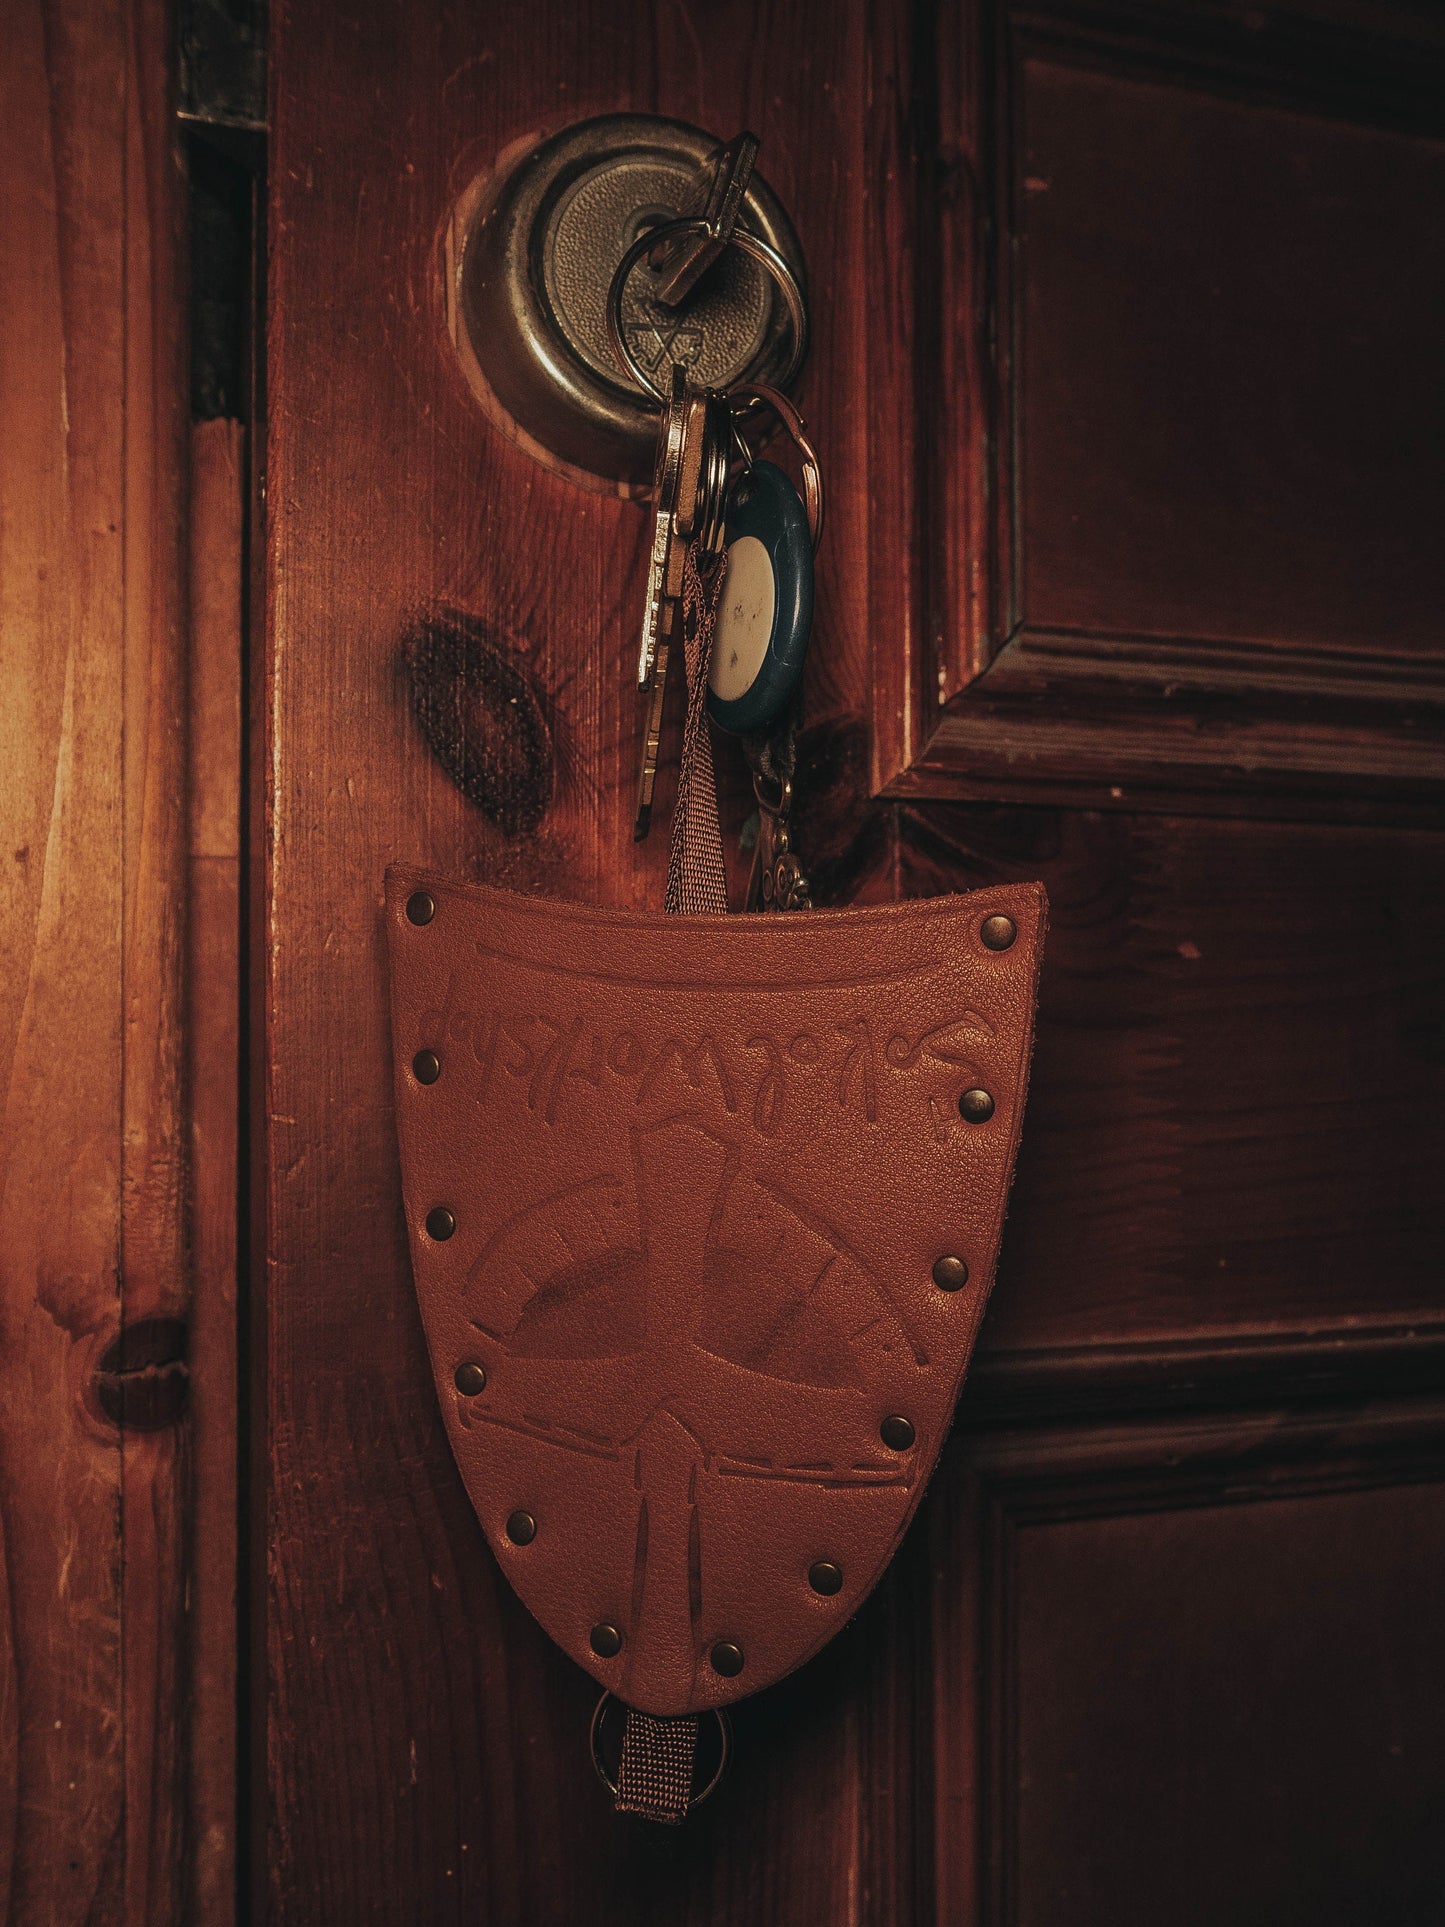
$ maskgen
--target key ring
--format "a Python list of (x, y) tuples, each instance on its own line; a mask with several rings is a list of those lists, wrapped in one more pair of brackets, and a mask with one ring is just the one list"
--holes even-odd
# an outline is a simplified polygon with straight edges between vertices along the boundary
[[(606, 312), (608, 334), (615, 356), (641, 390), (663, 404), (668, 396), (639, 363), (625, 339), (622, 315), (623, 295), (631, 272), (642, 255), (672, 240), (712, 233), (711, 224), (702, 217), (681, 217), (642, 232), (622, 257), (609, 287)], [(776, 385), (786, 388), (800, 368), (807, 346), (807, 315), (802, 293), (785, 260), (771, 245), (742, 227), (735, 226), (728, 242), (762, 265), (771, 275), (785, 303), (792, 332), (791, 355)]]
[[(618, 1793), (618, 1784), (608, 1771), (601, 1750), (602, 1724), (609, 1705), (622, 1705), (610, 1691), (604, 1691), (594, 1708), (589, 1731), (589, 1739), (594, 1769), (603, 1785), (615, 1798)], [(708, 1799), (720, 1784), (731, 1758), (732, 1744), (731, 1722), (724, 1708), (709, 1709), (717, 1723), (719, 1734), (720, 1757), (715, 1771), (698, 1793), (689, 1798), (689, 1808), (695, 1808)]]
[(823, 533), (825, 500), (821, 465), (801, 414), (789, 398), (772, 385), (756, 382), (740, 385), (730, 390), (727, 398), (733, 413), (733, 433), (745, 463), (754, 459), (740, 427), (740, 417), (755, 404), (762, 404), (771, 410), (793, 441), (802, 459), (805, 504), (813, 550), (816, 554)]

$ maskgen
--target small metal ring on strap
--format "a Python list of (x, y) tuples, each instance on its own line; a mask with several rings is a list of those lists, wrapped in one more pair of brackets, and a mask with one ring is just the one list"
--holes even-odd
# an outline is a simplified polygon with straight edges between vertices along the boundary
[(825, 501), (822, 468), (801, 414), (788, 397), (769, 384), (755, 382), (738, 385), (729, 391), (728, 401), (735, 418), (734, 431), (746, 461), (751, 461), (752, 455), (737, 423), (737, 417), (757, 403), (771, 410), (793, 441), (802, 459), (805, 504), (813, 550), (817, 551), (823, 530)]
[[(699, 1806), (713, 1794), (723, 1778), (731, 1757), (732, 1743), (731, 1721), (724, 1709), (709, 1709), (718, 1724), (720, 1747), (718, 1764), (711, 1777), (703, 1787), (689, 1799), (689, 1809)], [(589, 1740), (594, 1768), (602, 1784), (616, 1798), (618, 1785), (609, 1774), (603, 1761), (600, 1744), (602, 1723), (608, 1705), (616, 1697), (609, 1691), (604, 1691), (597, 1703), (590, 1722)]]
[[(642, 255), (671, 240), (708, 234), (713, 230), (703, 217), (683, 217), (646, 230), (627, 249), (616, 269), (609, 288), (606, 311), (608, 335), (615, 356), (640, 389), (664, 404), (669, 397), (638, 362), (625, 338), (622, 315), (622, 299), (629, 277)], [(742, 227), (734, 227), (728, 242), (765, 267), (772, 276), (784, 300), (791, 328), (792, 344), (789, 359), (776, 384), (784, 389), (795, 377), (801, 365), (807, 346), (807, 315), (802, 293), (785, 260), (771, 245)]]

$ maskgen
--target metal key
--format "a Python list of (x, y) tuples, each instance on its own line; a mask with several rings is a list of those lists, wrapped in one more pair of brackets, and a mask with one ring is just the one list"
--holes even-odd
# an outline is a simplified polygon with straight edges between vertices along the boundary
[(644, 839), (649, 832), (658, 762), (671, 643), (677, 627), (685, 559), (689, 544), (697, 539), (706, 551), (716, 551), (722, 536), (722, 507), (727, 493), (731, 424), (723, 397), (690, 385), (682, 368), (674, 364), (669, 402), (660, 427), (654, 531), (639, 669), (639, 685), (649, 693), (634, 828), (635, 840)]
[(674, 362), (670, 398), (662, 413), (654, 477), (654, 521), (638, 667), (639, 687), (647, 689), (653, 682), (660, 634), (664, 631), (667, 583), (682, 470), (688, 387), (685, 370)]
[(659, 278), (652, 297), (669, 308), (676, 308), (685, 300), (701, 277), (727, 248), (743, 207), (760, 145), (758, 138), (745, 130), (710, 158), (702, 205), (697, 211), (704, 228), (700, 233), (670, 245), (665, 242), (649, 256), (649, 264)]

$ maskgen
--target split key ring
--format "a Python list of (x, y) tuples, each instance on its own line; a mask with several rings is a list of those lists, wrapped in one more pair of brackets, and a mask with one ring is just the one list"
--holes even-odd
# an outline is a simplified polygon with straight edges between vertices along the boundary
[[(666, 404), (669, 397), (636, 358), (625, 336), (622, 308), (625, 287), (641, 255), (674, 241), (712, 234), (712, 224), (700, 215), (675, 219), (646, 230), (626, 249), (609, 286), (606, 310), (608, 336), (615, 356), (639, 388), (659, 403)], [(791, 353), (774, 386), (784, 390), (793, 380), (801, 366), (807, 346), (807, 311), (798, 283), (783, 257), (768, 243), (740, 226), (734, 226), (728, 242), (768, 270), (784, 301), (791, 329)]]

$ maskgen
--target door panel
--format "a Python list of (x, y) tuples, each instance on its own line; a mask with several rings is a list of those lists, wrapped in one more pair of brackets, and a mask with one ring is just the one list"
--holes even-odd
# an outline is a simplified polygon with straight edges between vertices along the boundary
[[(1296, 1923), (1435, 1920), (1445, 1871), (1436, 1815), (1445, 1766), (1438, 1716), (1440, 1669), (1434, 1633), (1445, 1599), (1440, 1410), (1437, 1402), (1066, 1431), (1039, 1436), (957, 1438), (934, 1495), (939, 1562), (976, 1574), (974, 1600), (940, 1589), (934, 1646), (975, 1689), (989, 1789), (989, 1918), (1009, 1922)], [(940, 1748), (940, 1780), (968, 1772), (951, 1733)], [(966, 1918), (971, 1898), (959, 1893), (942, 1917)]]
[[(1249, 43), (1206, 10), (1160, 9), (1142, 53), (1115, 12), (1060, 23), (979, 5), (677, 9), (284, 0), (274, 19), (265, 650), (257, 669), (254, 1168), (259, 1294), (266, 1799), (256, 1878), (276, 1921), (1051, 1920), (1077, 1863), (1080, 1921), (1135, 1917), (1225, 1824), (1240, 1836), (1230, 1895), (1269, 1894), (1280, 1840), (1299, 1858), (1333, 1828), (1338, 1908), (1416, 1840), (1367, 1717), (1373, 1692), (1409, 1688), (1402, 1756), (1435, 1783), (1425, 1714), (1445, 1693), (1407, 1613), (1439, 1558), (1439, 1412), (1419, 1395), (1440, 1385), (1442, 835), (1432, 766), (1430, 481), (1398, 426), (1424, 324), (1338, 279), (1364, 248), (1371, 179), (1412, 195), (1422, 245), (1437, 154), (1415, 123), (1375, 126), (1359, 97), (1410, 68), (1408, 15), (1359, 85), (1323, 89), (1320, 72), (1355, 59), (1358, 21)], [(641, 604), (648, 535), (637, 505), (574, 490), (503, 440), (475, 403), (448, 336), (445, 235), (455, 201), (512, 141), (621, 108), (680, 115), (725, 136), (751, 125), (808, 253), (816, 334), (802, 395), (832, 489), (810, 681), (799, 836), (822, 901), (882, 900), (1042, 875), (1053, 903), (1031, 1103), (998, 1286), (953, 1449), (893, 1570), (855, 1623), (804, 1672), (738, 1713), (736, 1771), (679, 1835), (619, 1824), (586, 1759), (593, 1688), (527, 1618), (487, 1552), (444, 1440), (408, 1271), (392, 1122), (380, 906), (388, 861), (609, 904), (658, 904), (665, 841), (632, 844), (629, 816), (641, 718), (624, 668)], [(539, 828), (511, 837), (451, 787), (414, 720), (405, 666), (443, 623), (523, 677), (548, 725)], [(1400, 557), (1377, 624), (1338, 537), (1357, 466), (1320, 473), (1314, 394), (1357, 325), (1375, 352), (1345, 420), (1363, 477), (1367, 553)], [(1285, 165), (1309, 97), (1303, 152), (1325, 198), (1346, 154), (1375, 156), (1337, 226), (1316, 218), (1230, 332), (1198, 328), (1187, 275), (1224, 274), (1246, 292), (1306, 193)], [(1162, 440), (1123, 332), (1202, 166), (1213, 249), (1152, 306), (1159, 355), (1183, 367)], [(1211, 426), (1255, 488), (1229, 596), (1204, 564), (1236, 539), (1230, 466), (1169, 459)], [(1205, 163), (1237, 130), (1241, 151), (1283, 171), (1250, 225)], [(1098, 137), (1128, 118), (1175, 162), (1110, 212), (1124, 161)], [(1124, 631), (1199, 643), (1209, 675), (1190, 683), (1178, 652), (1116, 674)], [(1328, 677), (1377, 675), (1382, 654), (1410, 657), (1410, 714)], [(1138, 1879), (1109, 1799), (1165, 1802)], [(1303, 335), (1293, 401), (1257, 365), (1290, 316)], [(1332, 1715), (1310, 1698), (1357, 1634), (1366, 1659)], [(1219, 408), (1238, 396), (1274, 413), (1272, 460)], [(1334, 1761), (1290, 1779), (1297, 1741), (1339, 1731)], [(1015, 153), (1051, 170), (1035, 210), (1011, 193)], [(1282, 1624), (1299, 1648), (1268, 1695)], [(1377, 265), (1411, 217), (1368, 234)], [(1253, 1785), (1276, 1830), (1243, 1823)], [(743, 799), (729, 767), (723, 809), (735, 830)], [(1079, 473), (1082, 433), (1108, 487)], [(1380, 1415), (1320, 1418), (1322, 1398)]]
[(889, 687), (894, 702), (917, 705), (886, 766), (899, 793), (998, 793), (1015, 784), (1153, 807), (1183, 794), (1194, 810), (1356, 815), (1372, 800), (1437, 812), (1443, 737), (1438, 564), (1440, 391), (1433, 342), (1445, 263), (1436, 241), (1445, 186), (1445, 44), (1424, 11), (1412, 29), (1367, 7), (1257, 12), (1159, 0), (1146, 8), (1098, 4), (963, 5), (941, 9), (940, 58), (915, 97), (938, 146), (918, 202), (912, 366), (930, 485), (914, 530), (914, 595), (927, 613)]
[[(1438, 1664), (1430, 1628), (1445, 1602), (1437, 1522), (1445, 1491), (1438, 1485), (1186, 1511), (1172, 1510), (1028, 1531), (1016, 1550), (1014, 1829), (1002, 1873), (1014, 1892), (1000, 1917), (1047, 1926), (1064, 1916), (1138, 1923), (1300, 1923), (1381, 1916), (1426, 1927), (1444, 1880), (1436, 1798), (1445, 1763), (1432, 1695)], [(1399, 1597), (1413, 1598), (1417, 1609), (1394, 1626)]]
[(1338, 1339), (1361, 1326), (1409, 1351), (1440, 1344), (1441, 1223), (1435, 1178), (1444, 1155), (1438, 1009), (1445, 922), (1445, 843), (1430, 833), (1073, 812), (991, 811), (938, 805), (902, 814), (898, 834), (898, 887), (908, 897), (1010, 877), (1043, 876), (1050, 896), (1050, 928), (1030, 1105), (996, 1291), (985, 1322), (980, 1363), (1061, 1367), (1069, 1348)]
[(1441, 434), (1439, 385), (1422, 379), (1435, 352), (1432, 319), (1445, 303), (1445, 261), (1416, 237), (1445, 210), (1445, 145), (1405, 134), (1033, 57), (1017, 79), (1021, 179), (1014, 182), (1021, 253), (1019, 615), (1029, 629), (1195, 649), (1220, 651), (1219, 681), (1354, 678), (1352, 694), (1439, 697), (1442, 655), (1437, 618), (1445, 577), (1432, 531), (1438, 504), (1417, 483)]

